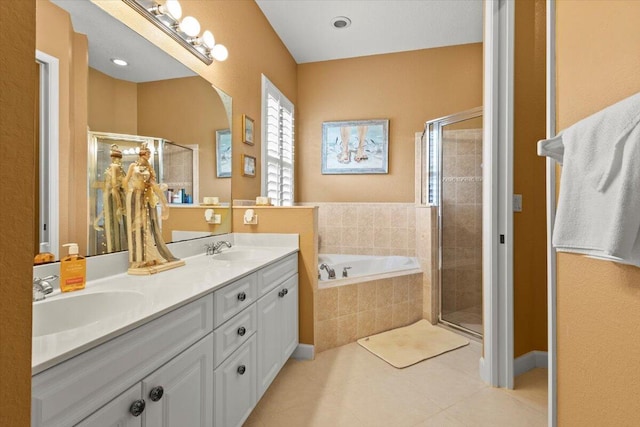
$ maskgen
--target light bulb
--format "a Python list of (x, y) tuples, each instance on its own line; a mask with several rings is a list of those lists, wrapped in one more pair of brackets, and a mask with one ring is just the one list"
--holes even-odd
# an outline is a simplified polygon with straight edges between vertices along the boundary
[(191, 16), (187, 16), (180, 22), (179, 26), (179, 30), (192, 37), (196, 37), (200, 31), (200, 25), (196, 18)]
[(224, 45), (218, 44), (211, 49), (211, 54), (215, 60), (220, 61), (225, 61), (228, 57), (228, 51), (227, 49)]
[(118, 58), (112, 58), (111, 61), (115, 64), (119, 66), (127, 66), (128, 64), (128, 62), (122, 59)]
[(176, 21), (180, 19), (182, 15), (182, 11), (181, 6), (178, 0), (167, 0), (165, 3), (164, 7), (170, 16)]
[(203, 33), (202, 38), (203, 43), (208, 49), (212, 49), (215, 45), (215, 39), (211, 31), (208, 30)]

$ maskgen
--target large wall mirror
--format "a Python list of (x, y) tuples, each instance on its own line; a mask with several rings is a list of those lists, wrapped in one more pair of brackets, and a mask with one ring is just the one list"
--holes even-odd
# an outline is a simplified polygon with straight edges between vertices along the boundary
[[(37, 230), (34, 251), (39, 252), (41, 242), (52, 242), (48, 249), (58, 257), (61, 243), (78, 242), (83, 254), (96, 255), (127, 249), (126, 241), (108, 245), (105, 236), (105, 218), (114, 218), (107, 211), (105, 173), (111, 163), (114, 144), (121, 153), (124, 171), (136, 159), (139, 146), (144, 143), (152, 146), (154, 167), (170, 204), (169, 219), (163, 223), (163, 236), (167, 242), (230, 232), (231, 174), (231, 142), (230, 127), (232, 100), (229, 96), (88, 0), (37, 0), (37, 50), (58, 61), (59, 105), (59, 142), (55, 153), (47, 153), (46, 137), (50, 133), (41, 117), (41, 140), (40, 181), (46, 183), (48, 171), (59, 174), (57, 196), (51, 198), (50, 181), (36, 192), (44, 215), (35, 226)], [(203, 212), (203, 198), (216, 201), (215, 212), (223, 217), (220, 224), (206, 223)], [(46, 90), (47, 64), (40, 63), (41, 105), (47, 102)], [(49, 219), (47, 213), (57, 209), (57, 218)], [(49, 160), (57, 163), (58, 172), (47, 164)], [(115, 64), (116, 59), (127, 61), (127, 66)], [(203, 219), (194, 225), (193, 217)]]

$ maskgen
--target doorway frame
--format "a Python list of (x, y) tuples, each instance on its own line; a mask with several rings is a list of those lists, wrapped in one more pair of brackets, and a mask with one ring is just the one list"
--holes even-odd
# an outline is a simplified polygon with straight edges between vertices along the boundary
[[(49, 224), (48, 235), (49, 251), (54, 254), (55, 259), (59, 259), (59, 229), (60, 225), (59, 216), (59, 59), (36, 49), (35, 55), (36, 63), (40, 66), (39, 89), (40, 96), (39, 109), (39, 157), (40, 179), (39, 188), (40, 194), (47, 194), (47, 203), (39, 202), (39, 223), (41, 228), (44, 218), (48, 217), (47, 223)], [(40, 244), (40, 229), (36, 238)]]
[(483, 354), (479, 361), (481, 378), (487, 383), (496, 387), (513, 388), (514, 381), (513, 286), (513, 93), (515, 2), (507, 0), (484, 1), (484, 64), (483, 171), (483, 313), (484, 343)]
[[(555, 221), (556, 201), (556, 161), (547, 156), (546, 161), (546, 204), (547, 226), (547, 317), (548, 329), (547, 333), (548, 345), (548, 426), (553, 427), (557, 426), (557, 330), (556, 326), (557, 320), (556, 310), (557, 302), (557, 253), (552, 243), (552, 233)], [(556, 124), (556, 20), (555, 12), (556, 6), (556, 0), (547, 0), (546, 17), (546, 135), (547, 139), (554, 137), (557, 133)]]

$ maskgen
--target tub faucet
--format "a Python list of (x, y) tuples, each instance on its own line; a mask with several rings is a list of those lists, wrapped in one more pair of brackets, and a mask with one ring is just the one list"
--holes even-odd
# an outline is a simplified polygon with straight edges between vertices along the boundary
[(47, 295), (53, 292), (53, 286), (48, 282), (58, 278), (58, 275), (53, 275), (42, 278), (35, 277), (33, 280), (33, 301), (39, 301), (44, 300)]
[(348, 269), (349, 269), (353, 268), (349, 266), (348, 267), (344, 267), (343, 269), (342, 276), (343, 278), (347, 278), (348, 276)]
[(334, 269), (325, 263), (322, 263), (319, 268), (320, 270), (324, 269), (327, 271), (329, 280), (330, 279), (334, 279), (336, 278)]

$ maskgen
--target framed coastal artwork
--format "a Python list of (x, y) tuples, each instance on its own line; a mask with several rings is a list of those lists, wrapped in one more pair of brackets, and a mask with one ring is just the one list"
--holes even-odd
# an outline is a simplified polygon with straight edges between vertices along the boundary
[(216, 178), (227, 178), (231, 177), (232, 161), (232, 154), (231, 133), (229, 129), (225, 129), (221, 130), (216, 130)]
[(243, 168), (242, 172), (242, 176), (255, 177), (256, 173), (256, 159), (255, 157), (243, 154), (242, 157), (242, 164)]
[(254, 145), (254, 120), (247, 115), (243, 115), (243, 142), (250, 145)]
[(322, 174), (388, 174), (388, 134), (389, 120), (357, 120), (355, 121), (340, 121), (324, 122), (322, 126), (322, 150), (321, 154)]

